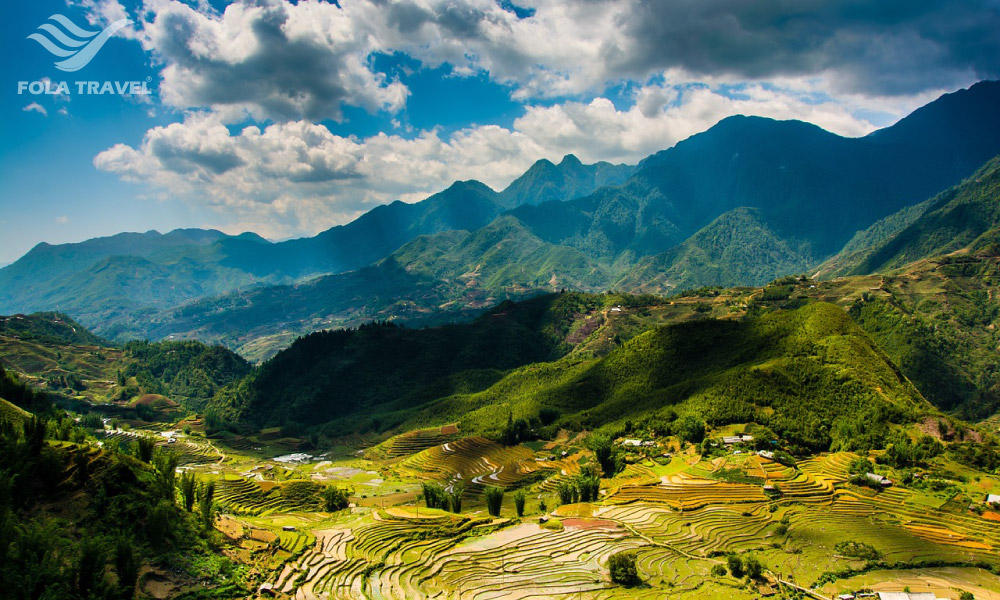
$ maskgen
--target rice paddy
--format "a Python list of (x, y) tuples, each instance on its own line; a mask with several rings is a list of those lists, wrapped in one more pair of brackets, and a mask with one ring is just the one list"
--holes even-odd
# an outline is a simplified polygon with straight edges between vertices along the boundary
[[(764, 595), (788, 596), (794, 584), (822, 597), (863, 587), (898, 591), (895, 580), (934, 586), (945, 581), (952, 595), (937, 587), (939, 597), (959, 598), (957, 590), (976, 589), (976, 597), (1000, 597), (1000, 578), (976, 566), (1000, 565), (1000, 533), (994, 521), (970, 509), (969, 502), (900, 486), (878, 491), (850, 485), (848, 468), (858, 456), (848, 453), (821, 454), (788, 467), (752, 454), (703, 460), (691, 451), (664, 461), (643, 460), (629, 465), (614, 478), (602, 480), (602, 495), (597, 502), (561, 505), (555, 490), (594, 457), (586, 450), (563, 443), (504, 446), (482, 437), (462, 437), (455, 431), (426, 430), (410, 436), (398, 436), (359, 457), (357, 451), (319, 457), (302, 464), (262, 462), (249, 472), (240, 472), (248, 463), (233, 455), (206, 468), (217, 469), (216, 499), (229, 520), (240, 523), (242, 557), (260, 570), (260, 585), (274, 597), (303, 599), (377, 599), (446, 598), (477, 600), (535, 598), (758, 598)], [(464, 486), (462, 511), (455, 513), (427, 508), (418, 493), (422, 482), (437, 482), (447, 490)], [(624, 587), (611, 581), (607, 558), (622, 551), (634, 551), (640, 585)], [(725, 569), (728, 554), (757, 557), (764, 567), (759, 581), (734, 577)], [(319, 492), (327, 483), (348, 489), (353, 506), (333, 514), (323, 512)], [(486, 485), (506, 490), (499, 517), (488, 515), (482, 495)], [(874, 550), (877, 564), (838, 551), (847, 541)], [(522, 489), (527, 497), (524, 517), (516, 516), (512, 495)], [(748, 483), (725, 481), (718, 474), (740, 470)], [(255, 531), (272, 531), (266, 540)]]

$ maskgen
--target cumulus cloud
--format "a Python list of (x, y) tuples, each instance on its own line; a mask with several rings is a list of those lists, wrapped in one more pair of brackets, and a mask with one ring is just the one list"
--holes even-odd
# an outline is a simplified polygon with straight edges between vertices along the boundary
[(444, 137), (439, 130), (423, 131), (411, 138), (383, 133), (363, 139), (334, 135), (326, 127), (302, 120), (271, 124), (266, 127), (248, 126), (233, 134), (217, 113), (188, 113), (182, 122), (150, 129), (137, 147), (119, 144), (97, 155), (93, 164), (128, 181), (149, 183), (168, 195), (214, 206), (233, 221), (275, 237), (312, 234), (327, 227), (347, 221), (378, 204), (400, 199), (410, 202), (420, 200), (457, 180), (476, 179), (501, 190), (539, 158), (557, 159), (571, 151), (587, 162), (603, 160), (632, 163), (709, 127), (732, 113), (806, 120), (847, 136), (865, 135), (875, 126), (852, 116), (848, 109), (833, 101), (817, 102), (810, 91), (744, 84), (736, 94), (730, 86), (677, 86), (666, 83), (638, 88), (631, 108), (619, 109), (609, 100), (601, 97), (589, 102), (570, 102), (544, 107), (528, 107), (509, 129), (493, 125), (467, 127)]
[[(373, 55), (405, 53), (430, 68), (449, 63), (458, 75), (487, 72), (492, 80), (511, 85), (513, 96), (525, 100), (593, 94), (624, 80), (644, 81), (664, 71), (687, 72), (695, 80), (725, 77), (759, 82), (788, 77), (822, 77), (829, 90), (875, 96), (909, 96), (930, 90), (953, 89), (983, 78), (1000, 77), (1000, 0), (927, 1), (791, 0), (748, 2), (744, 0), (533, 0), (528, 11), (513, 10), (510, 3), (484, 0), (346, 0), (338, 4), (316, 0), (237, 0), (218, 13), (207, 3), (187, 3), (176, 0), (146, 0), (129, 35), (139, 40), (162, 66), (162, 100), (182, 110), (209, 107), (236, 123), (248, 114), (261, 120), (341, 119), (343, 105), (394, 112), (404, 109), (410, 90), (373, 67)], [(81, 0), (96, 21), (128, 15), (116, 0)]]
[[(316, 0), (236, 0), (220, 12), (207, 2), (145, 0), (142, 9), (129, 15), (116, 0), (81, 0), (98, 22), (127, 15), (137, 24), (124, 34), (140, 42), (160, 66), (160, 101), (185, 114), (183, 121), (149, 130), (139, 145), (118, 144), (97, 156), (93, 164), (126, 180), (149, 183), (167, 196), (212, 204), (231, 222), (275, 237), (313, 233), (390, 200), (417, 201), (459, 179), (475, 178), (500, 189), (540, 157), (556, 159), (571, 151), (584, 159), (635, 162), (735, 113), (801, 119), (845, 135), (861, 135), (892, 121), (939, 94), (984, 77), (1000, 76), (1000, 0), (927, 1), (783, 0), (750, 3), (743, 0), (524, 0), (524, 10), (496, 0), (344, 0), (338, 4)], [(434, 129), (414, 133), (402, 114), (411, 92), (402, 82), (378, 70), (377, 55), (403, 53), (427, 68), (448, 64), (458, 76), (487, 73), (491, 81), (507, 84), (525, 106), (511, 127), (468, 126), (448, 135)], [(388, 112), (393, 131), (362, 139), (335, 135), (316, 121), (342, 118), (344, 105)], [(618, 83), (631, 91), (614, 103), (602, 91)]]
[(36, 112), (44, 116), (48, 116), (48, 112), (46, 108), (35, 101), (21, 108), (23, 112)]
[(640, 75), (656, 69), (681, 68), (696, 74), (725, 74), (752, 79), (826, 73), (840, 88), (872, 94), (895, 95), (913, 94), (932, 88), (949, 88), (1000, 74), (1000, 4), (995, 0), (952, 2), (946, 0), (861, 2), (852, 0), (835, 0), (747, 2), (740, 0), (684, 0), (672, 2), (636, 1), (620, 23), (622, 46), (604, 48), (600, 55), (610, 72)]
[(377, 47), (363, 29), (356, 28), (349, 13), (332, 4), (310, 1), (294, 4), (277, 0), (232, 3), (220, 14), (172, 0), (147, 0), (145, 7), (152, 20), (144, 23), (137, 37), (162, 65), (160, 90), (162, 101), (179, 108), (206, 107), (229, 111), (235, 121), (248, 114), (259, 119), (290, 120), (303, 118), (311, 120), (340, 119), (343, 104), (361, 107), (373, 112), (380, 110), (396, 111), (404, 106), (407, 95), (406, 87), (370, 69), (369, 56)]

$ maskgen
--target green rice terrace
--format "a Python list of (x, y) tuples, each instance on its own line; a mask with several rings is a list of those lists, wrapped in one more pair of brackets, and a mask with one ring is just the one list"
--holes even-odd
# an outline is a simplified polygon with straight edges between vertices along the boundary
[[(182, 470), (214, 482), (219, 515), (214, 525), (226, 538), (222, 552), (248, 567), (247, 588), (272, 598), (664, 598), (832, 597), (849, 591), (918, 589), (957, 599), (955, 590), (970, 591), (978, 598), (998, 598), (1000, 578), (991, 572), (1000, 566), (1000, 513), (984, 503), (986, 494), (1000, 489), (1000, 478), (975, 471), (941, 455), (917, 469), (896, 469), (878, 463), (879, 453), (825, 452), (802, 460), (776, 462), (770, 452), (743, 441), (727, 446), (722, 440), (742, 434), (740, 425), (709, 433), (701, 445), (682, 443), (675, 436), (620, 438), (611, 446), (626, 464), (614, 477), (601, 477), (598, 497), (581, 501), (576, 488), (582, 473), (596, 472), (597, 460), (586, 435), (562, 430), (556, 438), (506, 446), (480, 436), (465, 437), (452, 425), (439, 432), (407, 432), (370, 448), (341, 447), (324, 453), (294, 452), (251, 435), (261, 458), (244, 455), (221, 439), (206, 439), (196, 432), (156, 443), (182, 450)], [(624, 553), (635, 556), (635, 581), (615, 582), (607, 565), (610, 557)], [(851, 472), (866, 457), (893, 485), (868, 487)], [(341, 509), (324, 505), (323, 490), (330, 484), (348, 492), (348, 505)], [(443, 509), (427, 499), (434, 485), (460, 499)], [(491, 511), (484, 498), (488, 486), (504, 490), (498, 509)], [(444, 435), (448, 441), (421, 450), (418, 441)], [(105, 439), (114, 440), (128, 434), (110, 432)], [(524, 495), (520, 511), (514, 498)]]

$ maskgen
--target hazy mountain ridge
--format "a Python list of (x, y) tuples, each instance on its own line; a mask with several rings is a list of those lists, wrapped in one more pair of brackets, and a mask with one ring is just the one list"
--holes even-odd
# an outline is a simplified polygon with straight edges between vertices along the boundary
[[(562, 288), (600, 290), (614, 283), (625, 289), (666, 291), (708, 285), (760, 284), (790, 272), (804, 272), (845, 247), (863, 253), (862, 241), (877, 242), (908, 224), (921, 212), (913, 206), (953, 184), (1000, 151), (1000, 82), (982, 82), (967, 90), (945, 95), (891, 127), (861, 138), (843, 138), (807, 123), (736, 116), (650, 157), (634, 168), (622, 165), (583, 165), (571, 154), (558, 165), (541, 160), (499, 194), (478, 181), (460, 182), (420, 203), (380, 206), (351, 223), (308, 238), (273, 244), (248, 235), (236, 239), (215, 232), (188, 244), (169, 246), (141, 258), (105, 257), (106, 262), (70, 274), (54, 289), (15, 285), (6, 289), (28, 290), (39, 308), (57, 308), (70, 313), (102, 334), (121, 338), (154, 336), (195, 337), (242, 347), (262, 335), (279, 335), (285, 344), (291, 334), (329, 327), (356, 325), (374, 317), (440, 322), (503, 299)], [(6, 274), (25, 271), (20, 262), (0, 271), (0, 284)], [(357, 269), (305, 282), (301, 277)], [(943, 129), (942, 144), (929, 134)]]
[(272, 243), (251, 232), (232, 237), (215, 230), (186, 229), (168, 232), (125, 233), (72, 244), (51, 245), (42, 243), (13, 264), (0, 270), (0, 311), (14, 313), (57, 308), (69, 313), (110, 337), (130, 335), (135, 315), (164, 310), (200, 299), (267, 284), (289, 284), (304, 277), (355, 270), (377, 262), (416, 237), (448, 231), (480, 229), (508, 209), (525, 202), (571, 197), (592, 192), (596, 186), (619, 182), (629, 175), (635, 167), (605, 163), (585, 165), (570, 155), (557, 165), (542, 159), (500, 194), (478, 181), (457, 182), (445, 190), (415, 204), (399, 202), (379, 206), (346, 225), (334, 227), (313, 237)]

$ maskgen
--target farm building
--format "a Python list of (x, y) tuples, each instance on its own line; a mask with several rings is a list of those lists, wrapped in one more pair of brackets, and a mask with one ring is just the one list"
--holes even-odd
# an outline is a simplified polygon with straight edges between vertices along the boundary
[(892, 481), (885, 477), (874, 473), (866, 473), (865, 476), (867, 479), (875, 483), (884, 487), (892, 486)]
[(1000, 504), (1000, 494), (989, 494), (986, 499), (986, 504)]
[(736, 435), (732, 436), (723, 436), (722, 440), (725, 445), (732, 445), (740, 443), (745, 443), (752, 442), (754, 438), (752, 435)]
[(757, 455), (763, 458), (769, 459), (773, 459), (774, 457), (774, 452), (766, 450), (761, 450), (757, 452)]

